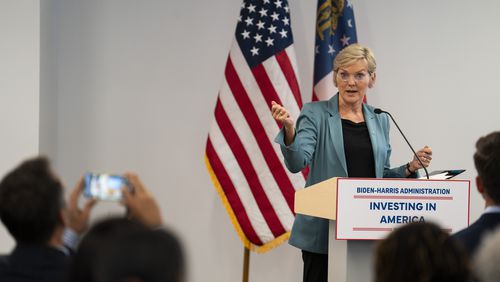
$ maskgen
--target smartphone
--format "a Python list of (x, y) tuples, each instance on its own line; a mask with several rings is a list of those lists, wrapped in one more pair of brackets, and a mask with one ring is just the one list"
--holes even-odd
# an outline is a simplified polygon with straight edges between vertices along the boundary
[(121, 201), (123, 196), (122, 193), (122, 187), (129, 187), (128, 182), (126, 178), (120, 175), (105, 174), (91, 173), (86, 173), (84, 179), (84, 191), (83, 193), (85, 197), (92, 198), (105, 201)]

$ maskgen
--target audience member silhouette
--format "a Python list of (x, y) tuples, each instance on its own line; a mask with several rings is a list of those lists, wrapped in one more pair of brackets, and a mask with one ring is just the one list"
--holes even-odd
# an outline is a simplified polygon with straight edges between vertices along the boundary
[(116, 281), (145, 282), (183, 282), (185, 267), (183, 253), (180, 243), (174, 235), (164, 228), (152, 228), (139, 222), (122, 218), (111, 218), (102, 221), (93, 226), (83, 239), (78, 248), (69, 272), (69, 282), (112, 282)]
[(382, 282), (464, 282), (471, 281), (470, 269), (467, 255), (460, 245), (447, 233), (438, 226), (431, 223), (411, 223), (398, 228), (388, 235), (388, 237), (378, 243), (375, 253), (375, 282)]
[(476, 254), (474, 261), (474, 268), (476, 275), (481, 282), (496, 282), (500, 281), (500, 228), (497, 228), (495, 231), (486, 236), (478, 248)]
[(68, 203), (63, 199), (64, 189), (60, 181), (50, 166), (49, 160), (44, 157), (37, 157), (25, 161), (8, 173), (0, 183), (0, 219), (17, 243), (10, 255), (0, 258), (0, 281), (16, 282), (20, 281), (48, 281), (53, 282), (64, 281), (69, 256), (71, 249), (64, 245), (63, 235), (67, 227), (80, 234), (86, 230), (90, 211), (95, 202), (94, 200), (88, 200), (83, 210), (78, 207), (78, 200), (83, 188), (83, 179), (80, 180), (72, 192)]
[[(0, 219), (17, 243), (14, 249), (8, 256), (0, 257), (0, 281), (18, 282), (31, 281), (43, 281), (58, 282), (67, 280), (69, 263), (79, 236), (86, 231), (91, 210), (97, 200), (87, 199), (83, 209), (79, 209), (78, 202), (84, 189), (83, 176), (72, 191), (67, 204), (64, 198), (64, 188), (46, 157), (39, 156), (25, 161), (6, 175), (0, 182)], [(79, 248), (79, 252), (75, 258), (79, 263), (73, 264), (72, 273), (79, 273), (70, 279), (80, 281), (182, 281), (184, 264), (180, 245), (174, 235), (162, 228), (163, 222), (159, 206), (153, 196), (135, 173), (125, 173), (132, 190), (124, 187), (122, 204), (127, 208), (127, 218), (105, 221), (95, 226)], [(90, 270), (89, 274), (79, 271), (81, 268)]]
[(486, 208), (480, 218), (468, 227), (455, 234), (454, 237), (463, 243), (470, 255), (474, 255), (475, 252), (485, 234), (500, 226), (500, 130), (489, 134), (478, 139), (476, 146), (476, 151), (474, 155), (474, 161), (477, 172), (476, 183), (477, 189), (484, 199)]

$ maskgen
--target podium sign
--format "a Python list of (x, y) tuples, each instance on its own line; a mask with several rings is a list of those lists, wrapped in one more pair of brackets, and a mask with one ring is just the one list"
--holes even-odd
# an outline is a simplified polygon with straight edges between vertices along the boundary
[(470, 180), (428, 180), (406, 179), (373, 179), (337, 178), (336, 240), (373, 240), (382, 239), (397, 226), (416, 221), (431, 221), (440, 225), (448, 232), (452, 233), (469, 226), (469, 212)]

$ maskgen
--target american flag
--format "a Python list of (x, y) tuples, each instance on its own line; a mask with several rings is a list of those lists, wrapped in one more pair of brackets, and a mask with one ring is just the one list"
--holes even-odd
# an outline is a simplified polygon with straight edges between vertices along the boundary
[(338, 52), (347, 46), (353, 43), (357, 43), (357, 39), (356, 30), (353, 7), (351, 0), (318, 0), (316, 28), (315, 61), (314, 68), (314, 86), (312, 98), (313, 101), (323, 100), (327, 100), (336, 92), (336, 88), (333, 83), (333, 61)]
[(264, 252), (287, 240), (294, 220), (293, 203), (295, 189), (304, 187), (305, 181), (303, 174), (292, 174), (285, 168), (279, 146), (272, 141), (278, 133), (280, 125), (271, 117), (271, 101), (275, 101), (285, 106), (294, 118), (298, 116), (302, 104), (298, 81), (292, 32), (290, 25), (290, 9), (286, 0), (245, 0), (242, 4), (233, 41), (226, 64), (224, 80), (216, 102), (214, 117), (206, 145), (206, 164), (215, 186), (238, 234), (247, 248), (259, 252)]

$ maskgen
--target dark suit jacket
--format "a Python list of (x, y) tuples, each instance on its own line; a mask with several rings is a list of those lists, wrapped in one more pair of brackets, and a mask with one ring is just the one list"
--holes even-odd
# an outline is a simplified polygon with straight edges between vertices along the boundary
[(482, 241), (482, 237), (496, 228), (500, 226), (500, 213), (485, 213), (476, 221), (468, 227), (460, 231), (453, 235), (453, 237), (460, 241), (463, 244), (470, 255), (474, 255), (477, 249)]
[(0, 257), (0, 282), (25, 282), (29, 281), (54, 282), (63, 282), (66, 278), (66, 272), (68, 261), (68, 256), (61, 251), (47, 246), (27, 245), (20, 244), (16, 246), (12, 253), (8, 256)]

